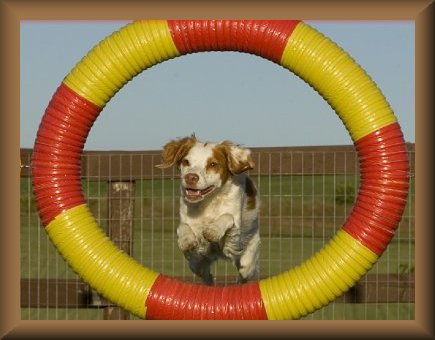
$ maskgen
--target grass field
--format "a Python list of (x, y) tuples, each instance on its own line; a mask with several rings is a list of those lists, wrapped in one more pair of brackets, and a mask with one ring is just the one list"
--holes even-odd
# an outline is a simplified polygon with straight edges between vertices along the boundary
[[(253, 177), (261, 195), (261, 274), (265, 276), (275, 275), (299, 264), (323, 247), (341, 226), (352, 208), (358, 186), (358, 178), (352, 175), (310, 176), (269, 176)], [(146, 180), (136, 181), (135, 188), (133, 257), (138, 261), (152, 270), (182, 279), (191, 279), (192, 275), (176, 244), (176, 229), (178, 221), (178, 180)], [(38, 219), (33, 200), (29, 178), (21, 178), (21, 278), (75, 278), (76, 274), (72, 272), (50, 242)], [(412, 179), (408, 204), (396, 235), (384, 254), (371, 271), (373, 273), (398, 273), (414, 271), (414, 179)], [(334, 303), (308, 317), (316, 319), (412, 319), (414, 315), (414, 304), (383, 304), (365, 305)], [(83, 180), (83, 190), (89, 207), (103, 229), (108, 225), (108, 182), (94, 182)], [(45, 310), (22, 309), (22, 319), (96, 319), (101, 318), (101, 310)], [(222, 261), (214, 269), (217, 276), (227, 277), (223, 283), (230, 284), (235, 272), (231, 265)]]

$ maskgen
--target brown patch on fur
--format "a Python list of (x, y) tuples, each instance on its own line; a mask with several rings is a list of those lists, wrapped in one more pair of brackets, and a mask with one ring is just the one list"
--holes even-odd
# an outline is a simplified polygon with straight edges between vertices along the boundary
[(217, 145), (223, 149), (226, 155), (228, 166), (228, 168), (231, 174), (235, 175), (240, 174), (248, 170), (249, 170), (253, 169), (254, 165), (254, 163), (250, 155), (245, 159), (237, 159), (233, 156), (231, 148), (233, 147), (237, 147), (238, 146), (229, 141), (225, 141)]
[[(217, 145), (213, 150), (213, 156), (211, 157), (207, 160), (206, 171), (213, 171), (220, 174), (222, 184), (226, 183), (226, 182), (231, 174), (229, 171), (227, 162), (228, 162), (225, 148), (223, 146)], [(214, 164), (215, 162), (215, 166), (211, 166)]]
[(171, 141), (165, 145), (162, 153), (163, 163), (155, 166), (162, 169), (169, 168), (175, 164), (179, 165), (182, 159), (186, 156), (190, 149), (194, 146), (197, 140), (194, 134), (189, 137), (184, 138)]
[(255, 209), (256, 205), (256, 200), (257, 190), (252, 180), (248, 177), (246, 177), (245, 184), (245, 192), (247, 196), (247, 209), (250, 210)]

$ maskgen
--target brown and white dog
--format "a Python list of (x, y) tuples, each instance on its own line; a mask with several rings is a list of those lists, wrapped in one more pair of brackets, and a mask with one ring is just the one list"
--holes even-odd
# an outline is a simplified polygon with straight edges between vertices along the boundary
[(178, 166), (181, 174), (180, 222), (177, 229), (178, 245), (187, 260), (192, 271), (202, 278), (203, 282), (210, 285), (214, 284), (214, 279), (211, 273), (211, 264), (220, 258), (230, 259), (237, 269), (239, 274), (239, 283), (258, 279), (258, 265), (260, 241), (258, 220), (259, 202), (256, 187), (245, 171), (252, 169), (254, 165), (250, 150), (243, 148), (228, 141), (217, 143), (202, 143), (192, 136), (170, 141), (164, 146), (163, 155), (163, 164), (156, 166), (160, 168), (168, 168), (174, 165)]

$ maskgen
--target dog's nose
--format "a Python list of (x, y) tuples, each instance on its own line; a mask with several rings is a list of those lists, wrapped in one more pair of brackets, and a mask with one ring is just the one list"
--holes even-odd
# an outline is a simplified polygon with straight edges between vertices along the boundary
[(197, 174), (193, 173), (189, 173), (184, 176), (186, 184), (190, 185), (194, 185), (198, 182), (199, 178), (199, 176)]

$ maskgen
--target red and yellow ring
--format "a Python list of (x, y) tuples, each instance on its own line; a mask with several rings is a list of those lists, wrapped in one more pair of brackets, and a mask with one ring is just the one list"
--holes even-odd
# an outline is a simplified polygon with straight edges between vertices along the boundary
[[(49, 237), (69, 264), (83, 279), (108, 299), (138, 316), (150, 319), (297, 319), (324, 306), (349, 289), (371, 268), (391, 240), (405, 207), (408, 190), (408, 160), (402, 132), (388, 103), (375, 84), (359, 65), (347, 54), (331, 41), (301, 21), (190, 21), (138, 21), (127, 25), (99, 43), (73, 68), (56, 91), (45, 112), (37, 134), (32, 161), (32, 181), (38, 210)], [(273, 277), (243, 285), (222, 287), (210, 287), (180, 282), (145, 268), (121, 251), (107, 238), (86, 206), (80, 183), (80, 160), (85, 141), (93, 123), (106, 104), (125, 83), (147, 68), (161, 62), (187, 53), (226, 50), (245, 52), (266, 58), (281, 65), (298, 75), (321, 94), (339, 115), (352, 137), (360, 160), (361, 182), (357, 200), (350, 215), (342, 227), (324, 248), (299, 266)]]

